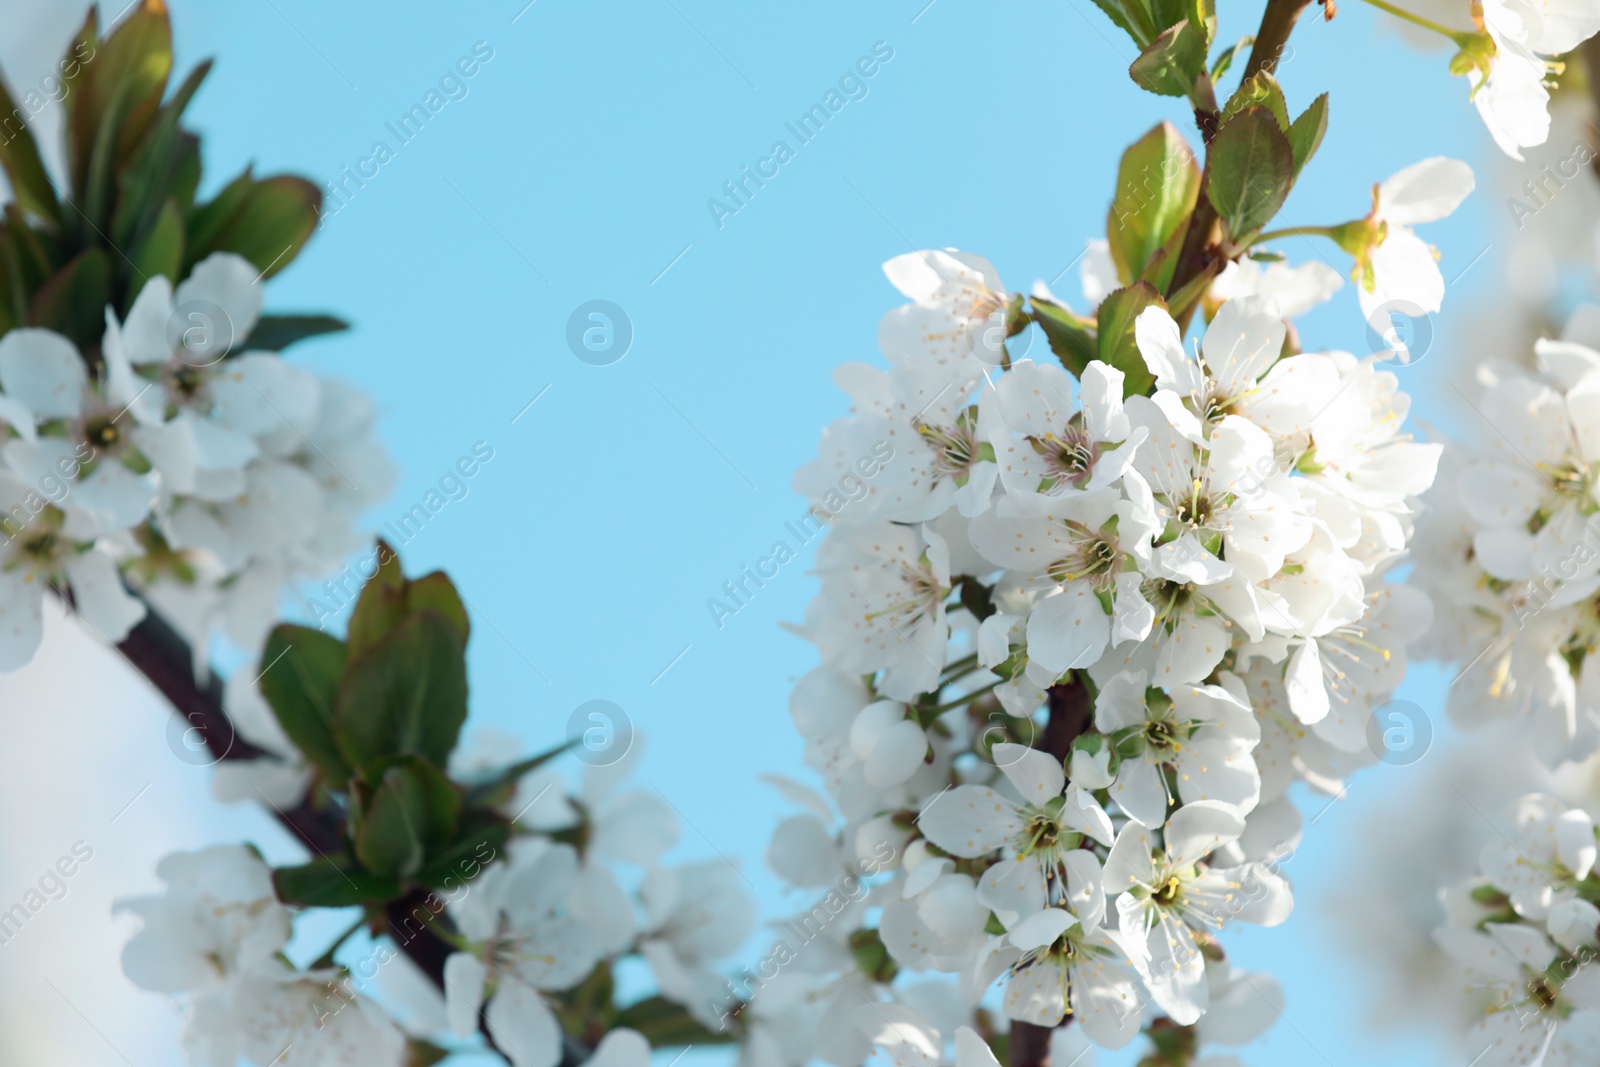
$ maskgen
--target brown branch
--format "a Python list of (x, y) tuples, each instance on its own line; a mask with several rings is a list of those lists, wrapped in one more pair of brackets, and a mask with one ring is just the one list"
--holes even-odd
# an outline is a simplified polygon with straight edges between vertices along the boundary
[[(1584, 72), (1588, 91), (1598, 113), (1600, 113), (1600, 36), (1590, 38), (1579, 47), (1584, 61)], [(1591, 147), (1600, 148), (1600, 139), (1595, 136), (1595, 125), (1591, 120), (1589, 140)], [(1592, 173), (1600, 179), (1600, 151), (1591, 163)]]
[[(1221, 221), (1209, 199), (1209, 159), (1202, 173), (1198, 197), (1178, 255), (1173, 277), (1167, 288), (1168, 295), (1178, 293), (1189, 283), (1206, 273), (1219, 271), (1228, 257), (1223, 250)], [(1243, 79), (1247, 80), (1259, 71), (1274, 72), (1289, 37), (1298, 19), (1311, 0), (1268, 0), (1251, 54), (1243, 72)], [(1196, 110), (1196, 119), (1205, 145), (1209, 146), (1217, 131), (1220, 117), (1217, 113)], [(1178, 320), (1180, 328), (1185, 328), (1199, 300), (1182, 310)]]
[[(222, 704), (223, 682), (211, 674), (203, 683), (195, 680), (192, 650), (179, 632), (147, 603), (147, 615), (116, 647), (167, 700), (181, 719), (203, 738), (209, 750), (219, 761), (258, 758), (270, 755), (239, 737)], [(340, 815), (326, 807), (316, 806), (308, 800), (289, 810), (273, 807), (274, 816), (312, 855), (327, 855), (344, 850)], [(444, 961), (453, 949), (429, 927), (406, 939), (394, 938), (398, 946), (442, 992)], [(390, 918), (407, 915), (417, 901), (409, 898), (389, 905)]]
[[(1051, 687), (1047, 692), (1048, 719), (1039, 739), (1038, 750), (1049, 753), (1055, 759), (1065, 761), (1074, 740), (1088, 730), (1093, 720), (1093, 703), (1088, 687), (1077, 671), (1068, 682)], [(1014, 1020), (1010, 1030), (1008, 1057), (1010, 1067), (1050, 1067), (1050, 1038), (1053, 1029)]]
[(1304, 9), (1310, 5), (1311, 0), (1269, 0), (1263, 15), (1249, 59), (1243, 71), (1242, 79), (1247, 80), (1260, 70), (1275, 74), (1285, 45)]

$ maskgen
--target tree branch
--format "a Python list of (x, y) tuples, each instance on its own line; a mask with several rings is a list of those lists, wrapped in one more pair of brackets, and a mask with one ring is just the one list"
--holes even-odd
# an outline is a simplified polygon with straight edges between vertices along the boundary
[[(1209, 198), (1209, 151), (1207, 163), (1202, 173), (1198, 197), (1178, 255), (1173, 277), (1167, 289), (1168, 294), (1175, 294), (1208, 271), (1217, 272), (1223, 266), (1221, 222)], [(1259, 71), (1275, 72), (1285, 45), (1298, 19), (1311, 0), (1268, 0), (1251, 54), (1243, 72), (1243, 79), (1247, 80)], [(1196, 120), (1207, 147), (1218, 130), (1218, 113), (1196, 110)], [(1196, 301), (1179, 316), (1179, 328), (1186, 328), (1189, 318), (1200, 302)]]
[[(223, 682), (212, 674), (202, 683), (195, 679), (192, 649), (176, 629), (147, 603), (147, 616), (115, 647), (166, 698), (180, 718), (202, 737), (209, 751), (220, 761), (261, 758), (271, 755), (240, 738), (222, 704)], [(312, 855), (328, 855), (344, 849), (339, 817), (331, 810), (313, 805), (308, 799), (292, 809), (272, 808), (276, 818)], [(397, 945), (438, 989), (443, 990), (443, 966), (452, 948), (427, 926), (411, 937), (393, 937)], [(409, 914), (419, 902), (409, 898), (391, 903), (387, 910), (391, 924)]]
[[(1585, 41), (1580, 48), (1584, 61), (1586, 79), (1588, 91), (1598, 113), (1600, 113), (1600, 35)], [(1591, 169), (1596, 177), (1600, 179), (1600, 152), (1591, 163)], [(1589, 141), (1592, 147), (1600, 148), (1600, 140), (1593, 134), (1594, 126), (1591, 120)]]
[[(1068, 683), (1053, 686), (1047, 692), (1048, 718), (1036, 748), (1064, 762), (1074, 740), (1088, 730), (1093, 720), (1093, 705), (1088, 686), (1075, 671)], [(1008, 1053), (1009, 1067), (1050, 1067), (1050, 1039), (1053, 1028), (1013, 1021), (1010, 1032)]]
[(1261, 70), (1275, 74), (1282, 52), (1303, 10), (1310, 5), (1311, 0), (1269, 0), (1256, 35), (1256, 39), (1242, 76), (1245, 81)]

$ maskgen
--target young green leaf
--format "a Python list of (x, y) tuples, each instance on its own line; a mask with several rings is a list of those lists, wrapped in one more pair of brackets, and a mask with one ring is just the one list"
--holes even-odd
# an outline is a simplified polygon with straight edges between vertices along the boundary
[(310, 907), (339, 908), (387, 901), (400, 897), (402, 889), (398, 881), (368, 873), (349, 857), (320, 858), (308, 864), (275, 869), (272, 873), (275, 894), (282, 902)]
[(104, 308), (111, 298), (112, 270), (110, 260), (100, 248), (87, 248), (47, 280), (33, 295), (29, 307), (28, 320), (30, 325), (52, 329), (70, 339), (82, 350), (97, 349), (104, 331)]
[(1140, 281), (1111, 293), (1101, 303), (1098, 314), (1098, 359), (1124, 373), (1124, 396), (1143, 394), (1148, 390), (1154, 379), (1135, 341), (1134, 324), (1139, 313), (1149, 306), (1167, 307), (1160, 294), (1147, 282)]
[(1097, 6), (1118, 26), (1124, 30), (1141, 50), (1148, 46), (1161, 29), (1155, 23), (1151, 0), (1094, 0)]
[(359, 787), (360, 809), (354, 822), (354, 852), (365, 868), (374, 874), (406, 880), (421, 871), (428, 856), (450, 844), (457, 831), (462, 804), (460, 790), (427, 761), (410, 757), (386, 765), (376, 783)]
[(350, 776), (350, 766), (339, 751), (334, 732), (338, 686), (346, 667), (346, 649), (344, 643), (316, 629), (286, 624), (277, 627), (270, 633), (262, 654), (265, 666), (257, 684), (285, 733), (317, 768), (332, 787), (342, 789)]
[(352, 767), (367, 767), (384, 758), (403, 755), (418, 755), (439, 766), (447, 765), (467, 711), (467, 683), (463, 644), (457, 627), (440, 613), (426, 611), (406, 615), (374, 645), (352, 659), (339, 686), (333, 730), (341, 753)]
[(1205, 70), (1206, 52), (1205, 33), (1185, 19), (1161, 32), (1130, 65), (1129, 72), (1133, 81), (1146, 90), (1159, 95), (1185, 97), (1192, 92), (1197, 77)]
[(117, 180), (117, 204), (112, 218), (111, 237), (119, 245), (132, 244), (154, 224), (156, 215), (168, 200), (175, 199), (171, 187), (183, 159), (182, 132), (179, 127), (181, 116), (212, 67), (211, 60), (205, 60), (190, 72), (168, 103), (164, 105), (148, 133), (140, 143), (131, 161)]
[[(146, 279), (163, 274), (175, 285), (179, 279), (183, 256), (183, 223), (182, 214), (175, 200), (168, 199), (157, 214), (154, 225), (135, 248), (132, 259), (138, 276)], [(137, 283), (128, 287), (123, 313), (130, 309), (140, 287)]]
[(190, 247), (187, 257), (190, 266), (214, 252), (229, 251), (245, 257), (269, 278), (289, 264), (316, 228), (322, 196), (319, 189), (304, 179), (292, 176), (277, 176), (255, 181), (248, 173), (229, 185), (213, 203), (195, 212), (191, 222)]
[(141, 0), (104, 40), (96, 42), (98, 27), (95, 19), (88, 20), (75, 43), (75, 50), (87, 44), (90, 50), (65, 97), (67, 154), (72, 186), (80, 201), (90, 199), (90, 167), (97, 140), (106, 138), (107, 167), (126, 162), (156, 115), (173, 65), (171, 28), (164, 0)]
[(1247, 35), (1242, 37), (1233, 45), (1223, 51), (1214, 62), (1210, 72), (1210, 76), (1213, 82), (1219, 82), (1229, 69), (1240, 51), (1252, 46), (1255, 39), (1253, 35)]
[(457, 631), (463, 646), (470, 635), (470, 624), (464, 604), (450, 579), (440, 570), (415, 580), (407, 580), (403, 575), (397, 555), (384, 541), (378, 543), (379, 569), (363, 589), (350, 620), (348, 635), (352, 656), (359, 656), (376, 644), (406, 615), (429, 610), (440, 615)]
[(1279, 211), (1293, 183), (1293, 154), (1288, 140), (1270, 109), (1260, 106), (1247, 107), (1222, 126), (1209, 147), (1207, 192), (1211, 203), (1226, 224), (1229, 238), (1240, 243), (1256, 232)]
[(0, 76), (0, 167), (3, 167), (17, 202), (24, 211), (43, 221), (53, 230), (59, 232), (61, 225), (61, 208), (31, 130), (19, 117), (24, 113), (16, 105)]
[(303, 315), (262, 315), (251, 333), (241, 344), (234, 346), (233, 352), (256, 351), (281, 352), (299, 341), (349, 329), (349, 323), (330, 315), (307, 314)]
[(1074, 376), (1080, 376), (1089, 362), (1097, 357), (1098, 349), (1092, 325), (1088, 320), (1080, 319), (1068, 309), (1038, 296), (1030, 297), (1034, 318), (1043, 331), (1051, 350)]
[(415, 876), (414, 882), (431, 887), (453, 888), (476, 877), (479, 872), (497, 857), (510, 837), (511, 823), (494, 812), (480, 810), (464, 812), (454, 842), (430, 855), (425, 868)]
[(1247, 107), (1256, 106), (1266, 107), (1277, 121), (1280, 131), (1287, 133), (1290, 126), (1285, 98), (1277, 81), (1270, 72), (1262, 69), (1244, 81), (1230, 98), (1224, 108), (1222, 119), (1223, 124)]
[(1197, 200), (1201, 173), (1192, 150), (1174, 125), (1163, 121), (1126, 149), (1119, 164), (1115, 195), (1107, 220), (1107, 239), (1119, 277), (1125, 284), (1139, 277), (1154, 254), (1184, 225)]
[(1296, 178), (1318, 149), (1326, 132), (1328, 120), (1328, 94), (1325, 92), (1317, 97), (1312, 103), (1289, 127), (1288, 136), (1293, 155), (1293, 173)]

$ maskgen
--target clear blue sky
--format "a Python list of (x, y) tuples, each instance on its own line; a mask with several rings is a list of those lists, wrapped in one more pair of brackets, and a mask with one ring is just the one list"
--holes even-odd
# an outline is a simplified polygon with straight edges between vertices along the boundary
[[(1142, 94), (1124, 74), (1134, 50), (1089, 1), (752, 4), (675, 0), (348, 4), (285, 0), (175, 2), (181, 64), (219, 57), (190, 117), (207, 135), (208, 187), (253, 158), (260, 169), (338, 180), (344, 167), (378, 170), (268, 292), (269, 310), (334, 310), (356, 324), (351, 334), (301, 347), (293, 357), (375, 393), (400, 485), (375, 522), (398, 518), (480, 441), (495, 457), (401, 554), (411, 571), (448, 567), (479, 614), (472, 649), (473, 723), (515, 730), (532, 750), (559, 741), (571, 710), (595, 697), (619, 703), (649, 738), (646, 774), (687, 820), (678, 858), (734, 856), (761, 889), (768, 916), (788, 905), (759, 858), (781, 806), (755, 775), (804, 772), (786, 708), (789, 685), (814, 662), (810, 648), (781, 630), (815, 592), (807, 550), (719, 631), (705, 601), (767, 551), (802, 505), (788, 481), (846, 402), (829, 381), (836, 363), (876, 358), (877, 319), (898, 301), (878, 264), (912, 248), (953, 245), (989, 256), (1013, 290), (1056, 277), (1102, 229), (1119, 151), (1164, 116), (1191, 132), (1180, 102)], [(1365, 212), (1371, 183), (1429, 154), (1479, 160), (1488, 143), (1442, 56), (1420, 57), (1377, 29), (1372, 11), (1350, 1), (1330, 27), (1309, 16), (1279, 72), (1293, 111), (1332, 89), (1330, 134), (1285, 212), (1289, 222), (1334, 222)], [(1235, 958), (1284, 979), (1289, 1021), (1243, 1057), (1249, 1064), (1448, 1064), (1454, 1054), (1365, 1038), (1358, 1023), (1365, 1001), (1316, 916), (1318, 892), (1306, 889), (1288, 926), (1238, 938)], [(893, 53), (833, 120), (720, 228), (705, 203), (790, 136), (785, 129), (876, 47)], [(1377, 768), (1317, 825), (1288, 873), (1302, 886), (1341, 875), (1331, 860), (1394, 768)], [(631, 351), (610, 367), (580, 362), (565, 342), (569, 315), (595, 298), (619, 304), (633, 323)], [(1483, 197), (1425, 235), (1443, 251), (1447, 279), (1490, 241)], [(418, 136), (402, 146), (389, 128), (480, 43), (478, 68)], [(1366, 350), (1352, 292), (1304, 320), (1307, 345)], [(1449, 355), (1437, 351), (1407, 378), (1423, 415), (1442, 417), (1425, 384)], [(1445, 317), (1494, 282), (1492, 258), (1450, 290)], [(1259, 3), (1222, 3), (1224, 38), (1252, 31)], [(1424, 684), (1408, 694), (1432, 712), (1440, 690)], [(380, 139), (396, 151), (383, 165), (364, 164)], [(1076, 297), (1076, 269), (1055, 284)]]

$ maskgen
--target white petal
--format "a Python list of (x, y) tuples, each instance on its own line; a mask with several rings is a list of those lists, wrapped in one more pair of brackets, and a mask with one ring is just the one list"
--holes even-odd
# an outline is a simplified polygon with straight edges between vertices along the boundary
[(173, 298), (174, 305), (179, 308), (191, 301), (206, 301), (216, 305), (226, 314), (232, 333), (231, 339), (222, 338), (235, 348), (250, 334), (259, 319), (263, 301), (263, 289), (259, 282), (260, 273), (253, 264), (236, 254), (220, 252), (213, 254), (196, 264), (186, 279), (180, 283)]
[(92, 550), (69, 558), (65, 565), (76, 608), (93, 629), (111, 642), (120, 642), (147, 613), (144, 604), (127, 593), (114, 561), (102, 552)]
[(23, 403), (40, 419), (76, 417), (81, 411), (88, 378), (82, 358), (69, 340), (51, 331), (33, 328), (17, 328), (0, 337), (0, 389)]
[(1432, 157), (1407, 167), (1388, 178), (1379, 186), (1378, 211), (1381, 219), (1407, 226), (1438, 220), (1450, 215), (1475, 188), (1475, 179), (1472, 170), (1466, 163), (1445, 157)]
[(1066, 782), (1062, 763), (1047, 753), (1011, 742), (1002, 742), (994, 745), (992, 751), (994, 760), (1027, 804), (1040, 806), (1062, 795)]
[(447, 957), (443, 974), (445, 989), (446, 1012), (451, 1030), (459, 1037), (469, 1037), (477, 1032), (479, 1013), (482, 1005), (484, 989), (487, 979), (487, 969), (478, 958), (468, 953), (458, 952)]
[(977, 857), (992, 851), (1013, 838), (1022, 825), (1013, 805), (992, 789), (974, 785), (963, 785), (935, 797), (918, 817), (917, 824), (927, 839), (945, 851), (960, 857)]
[(487, 1009), (486, 1018), (489, 1030), (497, 1045), (507, 1053), (514, 1067), (555, 1067), (561, 1061), (562, 1033), (559, 1022), (537, 992), (515, 980), (503, 980)]
[(1232, 806), (1216, 801), (1198, 801), (1180, 806), (1168, 821), (1165, 834), (1167, 849), (1176, 866), (1186, 866), (1200, 860), (1220, 846), (1236, 841), (1243, 832), (1245, 825), (1244, 819)]
[(1041, 601), (1030, 614), (1027, 629), (1029, 656), (1044, 668), (1058, 674), (1070, 669), (1088, 666), (1100, 658), (1109, 642), (1110, 622), (1094, 590), (1086, 581), (1071, 582), (1060, 592)]

